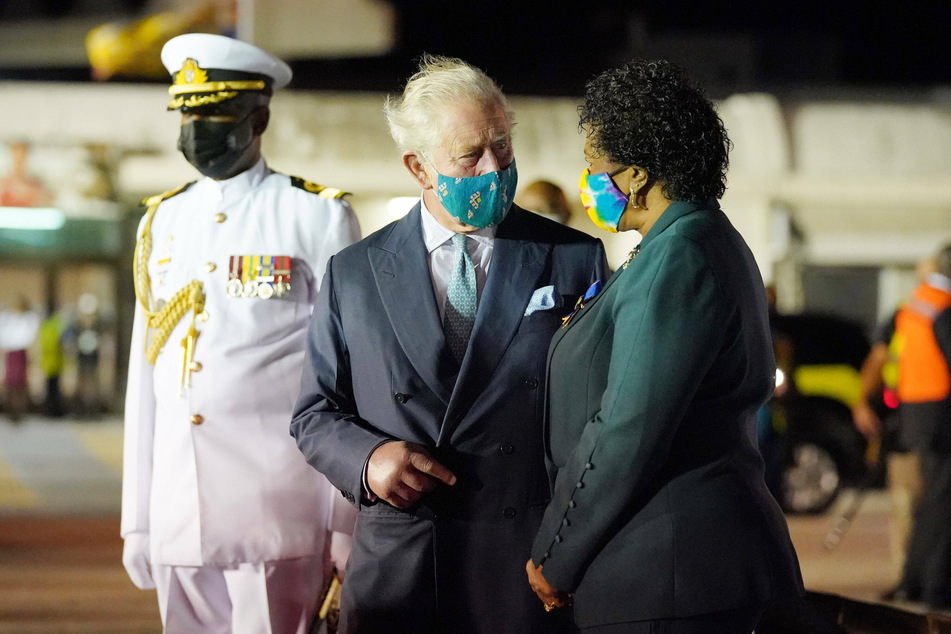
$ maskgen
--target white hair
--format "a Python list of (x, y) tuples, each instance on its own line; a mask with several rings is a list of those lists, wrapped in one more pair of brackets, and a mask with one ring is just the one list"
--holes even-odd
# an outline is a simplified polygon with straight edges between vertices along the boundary
[(401, 97), (387, 97), (383, 107), (391, 135), (401, 151), (416, 151), (425, 162), (430, 163), (431, 151), (440, 144), (443, 131), (439, 123), (439, 113), (444, 106), (459, 102), (482, 103), (497, 103), (504, 112), (510, 126), (515, 125), (514, 114), (508, 109), (507, 100), (496, 83), (483, 72), (459, 59), (425, 54), (421, 58), (419, 70), (408, 80)]

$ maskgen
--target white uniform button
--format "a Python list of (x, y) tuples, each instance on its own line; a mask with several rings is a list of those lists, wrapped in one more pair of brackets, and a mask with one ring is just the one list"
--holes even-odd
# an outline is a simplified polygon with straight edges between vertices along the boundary
[(200, 362), (196, 361), (193, 361), (189, 363), (189, 367), (190, 371), (194, 372), (198, 372), (202, 370), (203, 366)]
[(190, 422), (195, 425), (201, 425), (204, 421), (204, 419), (202, 415), (198, 414), (195, 414), (190, 417)]
[(216, 214), (215, 214), (214, 218), (215, 222), (220, 223), (221, 223), (225, 222), (227, 218), (226, 214), (220, 212)]
[(205, 270), (210, 273), (216, 270), (216, 265), (214, 262), (210, 262), (205, 265)]

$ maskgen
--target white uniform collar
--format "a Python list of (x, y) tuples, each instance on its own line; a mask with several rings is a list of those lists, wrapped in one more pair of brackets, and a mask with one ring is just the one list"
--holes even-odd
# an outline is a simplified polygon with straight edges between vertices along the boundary
[[(451, 239), (456, 234), (439, 223), (428, 209), (422, 196), (420, 200), (421, 208), (421, 220), (424, 243), (429, 254), (436, 249)], [(466, 235), (486, 245), (492, 245), (494, 240), (497, 226), (479, 229)]]
[(209, 178), (204, 179), (213, 190), (217, 192), (224, 199), (239, 198), (257, 186), (271, 173), (262, 156), (252, 167), (231, 178), (219, 181)]

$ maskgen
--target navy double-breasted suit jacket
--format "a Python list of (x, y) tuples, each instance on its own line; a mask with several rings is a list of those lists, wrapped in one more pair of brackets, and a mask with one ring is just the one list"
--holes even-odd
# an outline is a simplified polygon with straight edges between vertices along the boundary
[[(497, 230), (492, 259), (466, 356), (459, 368), (445, 346), (421, 229), (419, 204), (409, 214), (336, 255), (328, 265), (309, 333), (300, 394), (290, 429), (307, 461), (322, 473), (359, 509), (341, 604), (342, 632), (557, 632), (571, 625), (565, 615), (547, 614), (527, 583), (524, 567), (550, 493), (544, 461), (542, 427), (544, 367), (549, 340), (578, 297), (607, 270), (601, 241), (513, 206)], [(407, 511), (383, 503), (367, 504), (361, 489), (364, 465), (375, 446), (392, 439), (419, 442), (458, 476), (454, 487), (440, 486)], [(535, 290), (551, 285), (564, 300), (561, 306), (524, 315)]]

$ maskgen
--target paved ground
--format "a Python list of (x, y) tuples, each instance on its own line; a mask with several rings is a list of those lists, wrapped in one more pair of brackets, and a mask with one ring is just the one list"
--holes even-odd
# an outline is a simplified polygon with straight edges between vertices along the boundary
[[(0, 417), (0, 633), (144, 633), (161, 631), (154, 592), (138, 591), (129, 581), (122, 567), (118, 515), (120, 500), (121, 460), (121, 423), (115, 418), (98, 421), (55, 421), (28, 419), (17, 427)], [(837, 514), (849, 503), (849, 491), (829, 513), (820, 517), (789, 517), (790, 529), (799, 554), (805, 581), (808, 589), (872, 602), (896, 580), (888, 546), (888, 497), (877, 491), (866, 498), (857, 517), (837, 548), (830, 550), (821, 545)], [(921, 606), (901, 605), (906, 609), (921, 611)]]

